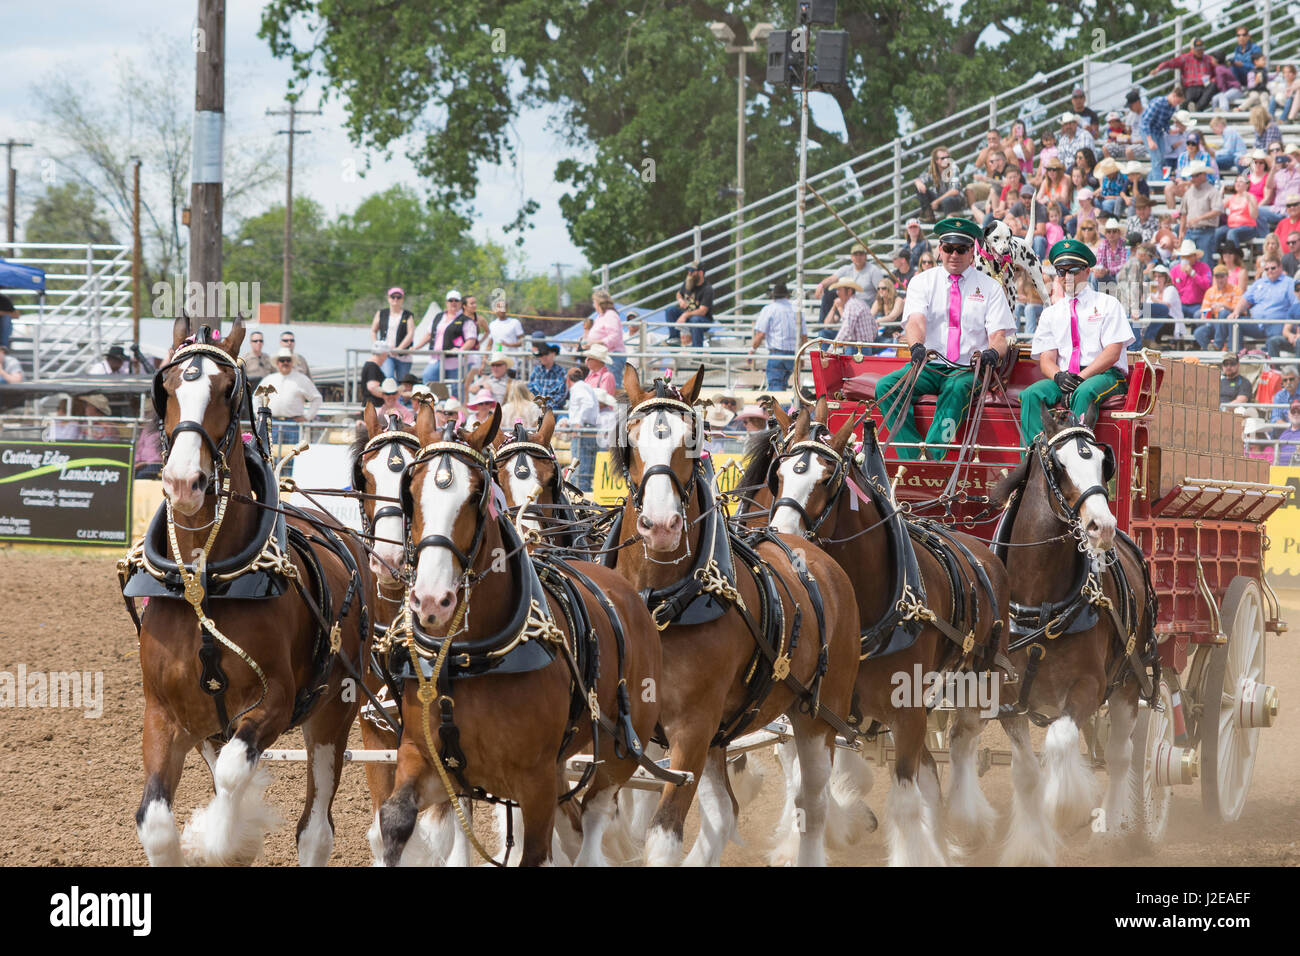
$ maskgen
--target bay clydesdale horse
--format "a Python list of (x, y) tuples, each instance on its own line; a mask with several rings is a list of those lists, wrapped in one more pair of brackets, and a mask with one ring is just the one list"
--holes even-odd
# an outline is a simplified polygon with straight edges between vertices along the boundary
[[(161, 476), (165, 501), (142, 543), (118, 565), (131, 614), (135, 595), (151, 598), (137, 622), (145, 704), (143, 735), (145, 788), (136, 818), (138, 836), (154, 865), (247, 863), (258, 855), (275, 816), (262, 800), (267, 775), (257, 767), (260, 754), (293, 725), (301, 725), (307, 749), (307, 801), (297, 825), (298, 857), (303, 865), (325, 865), (333, 845), (332, 803), (359, 694), (344, 692), (344, 681), (358, 670), (369, 641), (366, 604), (372, 588), (364, 557), (354, 543), (342, 544), (329, 515), (296, 511), (285, 526), (277, 514), (248, 502), (277, 505), (276, 483), (259, 441), (248, 447), (241, 439), (240, 411), (252, 403), (238, 356), (245, 329), (238, 319), (220, 342), (206, 326), (193, 338), (184, 317), (174, 327), (174, 357), (155, 376), (154, 405), (162, 421), (165, 460)], [(198, 748), (212, 772), (215, 794), (210, 804), (192, 815), (182, 840), (174, 820), (173, 801), (187, 750)]]
[[(662, 632), (664, 669), (660, 718), (674, 769), (691, 771), (698, 782), (702, 828), (686, 863), (719, 865), (723, 849), (736, 830), (735, 805), (726, 774), (726, 744), (747, 728), (761, 726), (784, 712), (791, 719), (803, 772), (797, 803), (803, 822), (797, 862), (803, 866), (825, 864), (826, 787), (837, 728), (827, 721), (847, 713), (857, 657), (857, 615), (846, 574), (823, 551), (797, 538), (770, 536), (748, 543), (731, 534), (717, 504), (710, 465), (697, 456), (703, 425), (694, 407), (703, 377), (703, 368), (678, 391), (659, 380), (650, 391), (642, 387), (636, 367), (626, 366), (623, 378), (630, 414), (615, 453), (615, 468), (622, 470), (630, 490), (620, 518), (608, 536), (604, 560), (645, 597)], [(645, 856), (649, 864), (674, 864), (681, 860), (684, 821), (697, 786), (666, 786), (649, 828)]]
[[(757, 508), (767, 504), (774, 529), (819, 543), (848, 575), (863, 629), (854, 696), (854, 717), (890, 728), (897, 752), (886, 824), (892, 865), (933, 865), (947, 862), (947, 844), (937, 767), (925, 743), (927, 712), (914, 676), (961, 672), (960, 687), (973, 688), (978, 678), (1001, 685), (994, 658), (1004, 630), (1009, 591), (1005, 568), (981, 541), (933, 525), (905, 522), (890, 499), (883, 459), (868, 423), (861, 463), (851, 443), (857, 420), (849, 420), (833, 435), (827, 427), (828, 405), (823, 397), (812, 416), (805, 407), (793, 422), (778, 406), (769, 408), (779, 427), (753, 443), (741, 485), (760, 488), (754, 498)], [(997, 817), (978, 785), (976, 758), (981, 716), (973, 706), (958, 706), (951, 741), (953, 774), (945, 820), (957, 844), (970, 849), (992, 837)], [(852, 776), (857, 755), (840, 753), (836, 761)]]
[[(659, 639), (649, 614), (632, 589), (610, 570), (583, 562), (558, 563), (530, 557), (508, 519), (496, 510), (490, 442), (499, 426), (500, 412), (470, 431), (435, 428), (432, 409), (426, 405), (417, 413), (416, 432), (422, 449), (406, 471), (401, 496), (408, 526), (409, 559), (414, 569), (404, 629), (390, 630), (387, 668), (405, 681), (401, 709), (406, 729), (399, 748), (393, 792), (379, 811), (385, 863), (398, 863), (422, 807), (449, 802), (449, 789), (463, 795), (484, 793), (519, 803), (523, 821), (523, 865), (538, 865), (551, 859), (553, 826), (558, 822), (562, 846), (581, 864), (601, 864), (603, 831), (612, 818), (617, 790), (637, 768), (634, 752), (654, 731), (662, 688)], [(568, 788), (563, 776), (563, 760), (585, 748), (594, 749), (596, 760), (582, 800), (581, 833), (565, 824), (577, 815), (555, 813)]]
[[(1058, 830), (1068, 832), (1093, 821), (1097, 784), (1079, 749), (1080, 728), (1109, 701), (1110, 730), (1105, 749), (1108, 784), (1103, 804), (1105, 838), (1121, 838), (1140, 847), (1149, 842), (1138, 801), (1142, 758), (1134, 765), (1133, 737), (1140, 695), (1151, 699), (1160, 677), (1154, 625), (1158, 608), (1141, 549), (1118, 530), (1106, 490), (1114, 471), (1113, 452), (1092, 434), (1095, 417), (1082, 421), (1043, 409), (1044, 430), (1029, 449), (1024, 462), (994, 488), (993, 504), (1008, 504), (993, 545), (1004, 557), (1010, 574), (1012, 603), (1012, 660), (1023, 676), (1018, 702), (1002, 723), (1013, 745), (1013, 796), (1011, 825), (1003, 854), (1003, 863), (1039, 865), (1054, 863), (1059, 843)], [(1029, 720), (1048, 727), (1041, 770), (1029, 740)]]

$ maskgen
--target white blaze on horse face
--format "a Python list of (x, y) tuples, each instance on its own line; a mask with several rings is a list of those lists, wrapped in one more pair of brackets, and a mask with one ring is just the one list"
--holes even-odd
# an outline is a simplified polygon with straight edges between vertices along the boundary
[[(1098, 485), (1105, 486), (1103, 475), (1104, 447), (1087, 441), (1085, 445), (1092, 455), (1087, 459), (1079, 454), (1079, 440), (1071, 437), (1056, 448), (1056, 457), (1078, 493)], [(1087, 533), (1089, 545), (1096, 550), (1107, 551), (1113, 544), (1116, 527), (1116, 520), (1110, 509), (1107, 498), (1099, 494), (1092, 494), (1084, 501), (1079, 512), (1079, 520)]]
[[(521, 453), (510, 458), (506, 465), (507, 477), (507, 490), (509, 497), (509, 505), (513, 508), (523, 505), (531, 500), (537, 500), (541, 493), (541, 484), (538, 476), (536, 464), (529, 455)], [(526, 529), (540, 531), (540, 523), (533, 517), (523, 517), (520, 522), (520, 526)], [(517, 472), (522, 462), (525, 466), (527, 474), (523, 477), (519, 477)]]
[[(666, 474), (657, 474), (642, 483), (642, 506), (636, 528), (651, 551), (671, 551), (678, 547), (684, 526), (681, 501), (675, 484)], [(629, 438), (643, 462), (642, 474), (656, 465), (670, 466), (675, 451), (685, 446), (688, 425), (680, 416), (656, 410), (642, 420)]]
[[(164, 492), (171, 502), (174, 510), (184, 515), (193, 514), (203, 504), (204, 490), (196, 487), (196, 483), (203, 473), (202, 456), (204, 445), (198, 433), (186, 430), (180, 433), (173, 442), (161, 475)], [(175, 391), (175, 399), (179, 406), (178, 421), (203, 422), (213, 391), (214, 382), (221, 372), (217, 364), (199, 355), (193, 361), (197, 361), (203, 374), (191, 380), (182, 378)]]
[[(364, 465), (365, 473), (369, 475), (372, 482), (374, 495), (392, 498), (391, 502), (375, 502), (376, 510), (400, 501), (400, 485), (405, 468), (413, 460), (413, 456), (405, 446), (395, 443), (386, 446)], [(374, 535), (387, 541), (376, 540), (373, 545), (374, 556), (371, 560), (371, 567), (383, 584), (391, 584), (395, 579), (391, 570), (399, 567), (403, 558), (403, 545), (391, 542), (403, 542), (405, 529), (402, 517), (389, 514), (374, 522)], [(404, 465), (403, 471), (393, 472), (388, 465), (388, 460), (394, 452), (401, 455)]]
[[(471, 478), (468, 466), (457, 458), (437, 456), (426, 467), (418, 488), (411, 488), (422, 519), (421, 537), (440, 535), (453, 540), (453, 530), (457, 518), (470, 496)], [(457, 591), (462, 572), (458, 559), (447, 547), (424, 548), (419, 554), (411, 597), (412, 608), (423, 620), (432, 621), (435, 626), (445, 625), (455, 611), (458, 598)], [(447, 488), (438, 488), (437, 476), (445, 468), (450, 470), (452, 479)], [(469, 546), (467, 541), (456, 546)]]
[[(808, 455), (808, 466), (801, 475), (794, 470), (803, 456), (797, 455), (783, 461), (778, 469), (780, 493), (779, 497), (792, 499), (806, 510), (815, 487), (826, 477), (827, 463), (816, 455)], [(772, 515), (771, 524), (778, 532), (797, 535), (805, 531), (802, 517), (797, 510), (788, 506), (780, 506)], [(815, 520), (816, 516), (810, 515)]]

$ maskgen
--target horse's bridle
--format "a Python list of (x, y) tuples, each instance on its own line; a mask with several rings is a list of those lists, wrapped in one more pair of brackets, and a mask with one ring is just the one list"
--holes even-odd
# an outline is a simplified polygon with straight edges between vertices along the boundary
[[(1109, 502), (1107, 484), (1115, 472), (1114, 454), (1109, 446), (1098, 441), (1093, 432), (1084, 425), (1075, 425), (1063, 429), (1045, 440), (1041, 439), (1035, 441), (1036, 453), (1049, 489), (1066, 514), (1055, 514), (1059, 520), (1072, 525), (1078, 522), (1080, 510), (1089, 497), (1099, 494)], [(1075, 502), (1071, 505), (1066, 498), (1057, 478), (1057, 469), (1062, 467), (1056, 455), (1057, 449), (1072, 437), (1078, 441), (1078, 452), (1081, 458), (1091, 459), (1093, 446), (1099, 448), (1103, 454), (1103, 483), (1094, 485), (1082, 491)]]
[[(354, 462), (352, 483), (354, 491), (362, 491), (364, 487), (364, 461), (370, 454), (388, 446), (405, 445), (418, 455), (421, 448), (418, 438), (414, 435), (401, 430), (396, 415), (389, 415), (384, 431), (370, 438)], [(363, 500), (360, 509), (360, 517), (363, 533), (370, 535), (380, 519), (387, 517), (405, 518), (406, 514), (399, 502), (378, 508), (372, 518), (367, 515)], [(386, 465), (395, 473), (405, 471), (407, 464), (397, 447), (391, 447)]]
[(560, 468), (553, 449), (537, 442), (530, 441), (522, 424), (516, 423), (514, 437), (496, 449), (493, 456), (496, 467), (513, 467), (515, 477), (521, 480), (529, 478), (529, 466), (526, 461), (521, 460), (510, 466), (511, 460), (521, 456), (528, 458), (539, 458), (549, 461), (554, 469), (550, 483), (555, 503), (559, 503)]
[[(413, 568), (417, 565), (420, 552), (426, 548), (437, 547), (450, 551), (461, 565), (462, 576), (467, 580), (473, 577), (473, 568), (484, 538), (491, 499), (493, 464), (491, 456), (477, 450), (455, 438), (455, 425), (449, 422), (444, 431), (443, 439), (423, 446), (405, 471), (401, 487), (401, 507), (407, 526), (407, 564)], [(467, 551), (462, 551), (452, 539), (443, 535), (427, 535), (415, 544), (411, 542), (410, 529), (413, 524), (414, 500), (411, 488), (416, 468), (435, 462), (435, 483), (441, 488), (449, 487), (453, 479), (450, 465), (452, 459), (460, 460), (472, 470), (476, 470), (481, 474), (482, 484), (477, 505), (476, 526)]]
[[(185, 432), (196, 432), (210, 453), (214, 468), (224, 470), (226, 454), (238, 440), (240, 425), (239, 415), (244, 402), (247, 385), (242, 359), (232, 358), (223, 348), (202, 341), (184, 345), (175, 352), (171, 361), (156, 371), (152, 386), (152, 401), (162, 427), (160, 431), (163, 457), (165, 461), (177, 436)], [(202, 358), (207, 358), (234, 371), (235, 380), (225, 397), (230, 410), (228, 426), (220, 441), (214, 442), (200, 421), (182, 420), (168, 433), (165, 429), (168, 395), (164, 382), (166, 374), (170, 369), (187, 362), (188, 366), (182, 374), (182, 380), (192, 381), (202, 376)]]
[[(630, 455), (624, 455), (623, 475), (631, 496), (633, 506), (639, 515), (643, 504), (645, 483), (656, 475), (666, 476), (672, 483), (678, 495), (680, 513), (685, 523), (688, 503), (696, 484), (700, 469), (700, 460), (698, 456), (693, 459), (691, 473), (684, 484), (669, 464), (657, 464), (645, 469), (639, 483), (633, 483), (630, 474)], [(683, 401), (660, 394), (637, 405), (627, 419), (628, 427), (652, 414), (665, 415), (669, 413), (681, 414), (691, 425), (695, 434), (700, 434), (699, 429), (694, 427), (695, 408)], [(657, 429), (666, 428), (664, 423), (656, 422), (653, 427)]]
[[(821, 439), (809, 438), (787, 446), (774, 457), (769, 467), (767, 479), (768, 488), (774, 499), (769, 512), (769, 522), (780, 507), (788, 507), (796, 511), (803, 520), (805, 528), (803, 536), (810, 539), (816, 536), (817, 532), (833, 511), (840, 495), (844, 489), (851, 459), (849, 455), (839, 452)], [(832, 472), (826, 483), (828, 499), (826, 505), (814, 521), (808, 513), (804, 505), (790, 497), (776, 497), (779, 484), (779, 468), (783, 462), (796, 456), (801, 456), (794, 466), (796, 474), (803, 474), (809, 469), (813, 455), (831, 463)]]

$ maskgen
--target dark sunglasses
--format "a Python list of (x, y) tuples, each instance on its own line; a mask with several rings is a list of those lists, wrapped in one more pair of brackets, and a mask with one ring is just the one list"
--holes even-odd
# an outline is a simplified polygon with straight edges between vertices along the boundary
[(404, 295), (398, 294), (393, 294), (389, 296), (389, 298), (394, 299), (402, 299)]
[(250, 338), (250, 343), (262, 343), (263, 339), (260, 337), (256, 338)]
[(1085, 264), (1063, 264), (1054, 266), (1058, 272), (1064, 275), (1071, 275), (1086, 272), (1089, 267)]
[(972, 250), (973, 245), (967, 244), (944, 243), (939, 246), (942, 253), (959, 255), (964, 254)]

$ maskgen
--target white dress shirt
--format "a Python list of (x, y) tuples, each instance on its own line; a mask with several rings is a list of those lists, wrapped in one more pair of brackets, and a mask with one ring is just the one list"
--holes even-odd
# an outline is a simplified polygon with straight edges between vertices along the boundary
[(260, 384), (273, 386), (276, 391), (270, 398), (269, 405), (272, 414), (275, 418), (294, 419), (301, 417), (310, 420), (315, 417), (323, 401), (322, 395), (313, 383), (300, 372), (293, 370), (286, 375), (277, 371), (265, 377)]
[(585, 381), (581, 380), (571, 384), (569, 392), (567, 408), (570, 425), (574, 427), (585, 426), (595, 426), (598, 422), (598, 403), (594, 389)]
[[(1017, 327), (1001, 283), (979, 270), (972, 264), (960, 276), (958, 287), (962, 295), (960, 339), (956, 364), (967, 364), (974, 353), (988, 348), (990, 335), (997, 331), (1014, 332)], [(950, 273), (944, 268), (938, 267), (918, 273), (908, 284), (903, 312), (905, 322), (916, 312), (924, 315), (926, 325), (925, 346), (941, 355), (946, 355), (948, 341)]]
[[(1107, 346), (1118, 343), (1124, 347), (1113, 367), (1124, 372), (1128, 371), (1127, 346), (1136, 341), (1123, 304), (1113, 296), (1095, 291), (1085, 284), (1077, 293), (1077, 313), (1080, 347), (1080, 371), (1090, 365)], [(1031, 356), (1036, 359), (1045, 352), (1057, 350), (1059, 367), (1066, 370), (1073, 352), (1070, 316), (1070, 298), (1064, 298), (1042, 311), (1031, 347)]]

